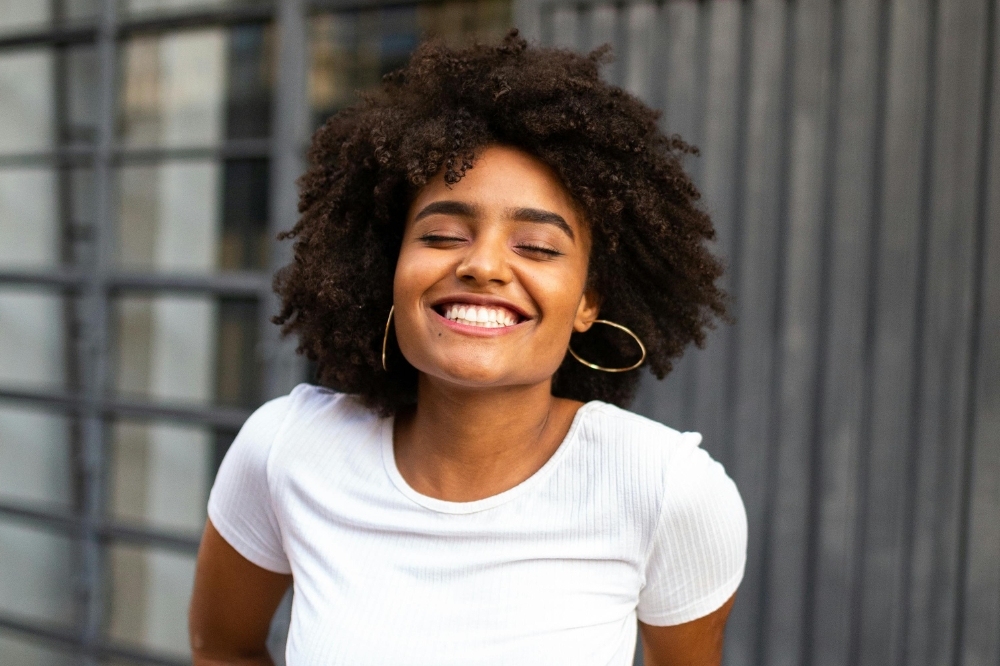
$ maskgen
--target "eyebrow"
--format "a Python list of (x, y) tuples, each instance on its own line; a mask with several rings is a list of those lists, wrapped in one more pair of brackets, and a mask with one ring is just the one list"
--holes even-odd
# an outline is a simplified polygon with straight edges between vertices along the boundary
[(456, 201), (445, 200), (432, 202), (423, 208), (414, 218), (414, 222), (418, 221), (425, 217), (436, 214), (463, 216), (464, 217), (475, 217), (479, 211), (479, 207), (472, 204)]
[(522, 208), (508, 209), (505, 211), (512, 220), (551, 224), (556, 226), (566, 233), (569, 237), (575, 241), (575, 235), (572, 229), (563, 217), (553, 212), (539, 209), (520, 207)]
[[(506, 214), (511, 220), (550, 224), (559, 228), (575, 241), (575, 235), (571, 227), (561, 215), (550, 211), (526, 207), (505, 209)], [(475, 217), (480, 212), (480, 208), (474, 204), (449, 200), (443, 200), (430, 203), (418, 212), (414, 218), (414, 222), (428, 216), (436, 214), (451, 215), (466, 217)]]

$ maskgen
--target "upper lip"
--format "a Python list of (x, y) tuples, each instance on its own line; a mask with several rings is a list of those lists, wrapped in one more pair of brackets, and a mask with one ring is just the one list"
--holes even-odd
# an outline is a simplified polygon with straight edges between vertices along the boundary
[(430, 304), (433, 309), (447, 304), (456, 303), (461, 303), (487, 307), (491, 306), (504, 308), (513, 312), (524, 319), (530, 319), (533, 317), (523, 309), (506, 300), (497, 297), (466, 293), (441, 297)]

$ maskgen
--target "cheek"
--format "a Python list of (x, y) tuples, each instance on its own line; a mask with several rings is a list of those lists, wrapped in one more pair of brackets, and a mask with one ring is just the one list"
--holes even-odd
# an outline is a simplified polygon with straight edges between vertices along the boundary
[(442, 261), (441, 253), (423, 252), (417, 249), (401, 251), (396, 268), (393, 287), (394, 323), (397, 342), (404, 355), (412, 364), (422, 356), (422, 345), (416, 342), (421, 339), (422, 298), (425, 293), (449, 274), (449, 267)]
[(561, 329), (565, 328), (567, 337), (573, 325), (584, 287), (584, 281), (575, 273), (560, 272), (549, 276), (539, 277), (534, 280), (530, 290), (543, 315), (543, 323), (547, 326), (557, 327)]
[(413, 305), (410, 301), (414, 299), (440, 279), (446, 270), (437, 257), (430, 253), (422, 252), (418, 250), (404, 250), (400, 254), (395, 273), (393, 289), (394, 295), (394, 301), (397, 309), (408, 307)]

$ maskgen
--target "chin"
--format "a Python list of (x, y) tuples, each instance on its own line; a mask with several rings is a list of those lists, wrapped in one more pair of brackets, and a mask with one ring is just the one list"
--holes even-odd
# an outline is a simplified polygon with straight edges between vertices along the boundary
[(477, 362), (458, 362), (450, 359), (440, 364), (420, 370), (425, 374), (439, 380), (458, 385), (471, 388), (486, 388), (523, 383), (512, 379), (510, 369), (506, 363), (499, 363), (484, 359)]

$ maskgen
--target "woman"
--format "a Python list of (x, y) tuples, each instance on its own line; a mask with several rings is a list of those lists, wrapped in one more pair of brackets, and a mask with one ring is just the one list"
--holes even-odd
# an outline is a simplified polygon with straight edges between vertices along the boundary
[(607, 48), (588, 55), (529, 47), (514, 29), (499, 45), (452, 50), (434, 41), (420, 46), (409, 63), (354, 107), (336, 114), (315, 136), (302, 189), (293, 260), (274, 281), (284, 305), (276, 321), (298, 335), (325, 388), (303, 384), (252, 414), (225, 458), (210, 497), (191, 610), (191, 638), (196, 664), (265, 664), (268, 622), (289, 584), (295, 584), (287, 653), (288, 664), (515, 664), (631, 664), (639, 626), (646, 665), (719, 665), (724, 625), (745, 564), (746, 520), (740, 496), (722, 468), (699, 447), (700, 434), (682, 433), (626, 411), (645, 364), (661, 379), (688, 343), (702, 344), (705, 330), (724, 310), (720, 265), (704, 245), (715, 233), (679, 160), (693, 148), (656, 130), (657, 113), (597, 76)]

